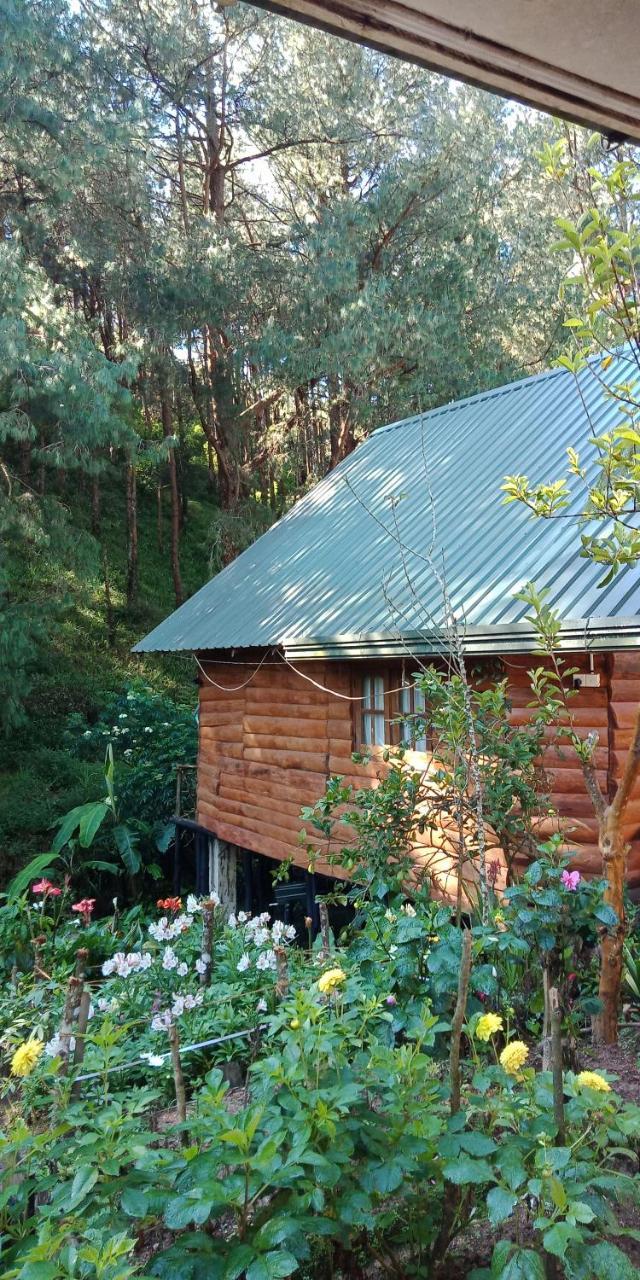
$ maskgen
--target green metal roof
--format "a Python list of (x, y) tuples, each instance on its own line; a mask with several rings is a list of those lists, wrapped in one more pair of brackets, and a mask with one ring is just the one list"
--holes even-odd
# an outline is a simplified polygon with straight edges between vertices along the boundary
[[(444, 574), (451, 603), (465, 630), (469, 651), (525, 651), (534, 645), (524, 605), (513, 597), (528, 579), (549, 590), (549, 600), (563, 618), (563, 642), (568, 648), (640, 646), (640, 574), (632, 565), (601, 589), (602, 568), (579, 556), (579, 537), (574, 520), (534, 520), (520, 504), (502, 505), (501, 486), (506, 475), (523, 472), (536, 482), (555, 479), (566, 470), (566, 446), (578, 448), (585, 463), (595, 455), (589, 438), (614, 426), (619, 416), (614, 402), (605, 396), (593, 372), (586, 369), (577, 384), (572, 374), (556, 369), (378, 429), (266, 533), (138, 644), (136, 652), (279, 646), (291, 657), (333, 656), (438, 651), (437, 625), (444, 614), (439, 574)], [(607, 377), (628, 382), (638, 369), (623, 350)]]

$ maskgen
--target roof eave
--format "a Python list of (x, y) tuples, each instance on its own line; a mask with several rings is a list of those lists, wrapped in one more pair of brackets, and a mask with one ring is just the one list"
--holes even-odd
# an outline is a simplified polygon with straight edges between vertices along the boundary
[[(401, 636), (386, 634), (364, 636), (346, 635), (329, 638), (286, 639), (281, 642), (285, 657), (289, 661), (401, 657), (409, 655), (436, 655), (451, 651), (451, 646), (444, 635), (415, 633)], [(565, 623), (560, 630), (558, 648), (567, 651), (588, 651), (599, 652), (617, 649), (640, 647), (640, 618), (588, 619)], [(514, 623), (506, 626), (461, 627), (461, 636), (465, 653), (483, 655), (507, 653), (540, 653), (538, 635), (528, 623)]]

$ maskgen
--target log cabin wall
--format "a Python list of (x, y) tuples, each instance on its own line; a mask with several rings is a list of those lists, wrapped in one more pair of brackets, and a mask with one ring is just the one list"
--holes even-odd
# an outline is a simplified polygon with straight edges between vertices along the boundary
[[(300, 808), (319, 800), (329, 774), (340, 774), (357, 786), (374, 784), (381, 767), (379, 760), (358, 766), (350, 758), (359, 741), (360, 704), (349, 699), (360, 690), (362, 675), (385, 670), (381, 663), (304, 662), (306, 679), (272, 656), (256, 671), (261, 655), (256, 655), (255, 666), (243, 667), (203, 657), (200, 690), (200, 730), (197, 805), (197, 820), (225, 841), (276, 859), (292, 858), (296, 864), (306, 867), (308, 859), (298, 837), (302, 827)], [(599, 783), (610, 796), (620, 775), (625, 748), (629, 743), (634, 702), (640, 692), (640, 652), (594, 656), (594, 668), (601, 678), (599, 688), (581, 688), (570, 704), (580, 733), (597, 732), (596, 766)], [(553, 745), (545, 753), (543, 762), (548, 775), (552, 802), (567, 827), (568, 840), (577, 851), (576, 866), (588, 873), (598, 873), (601, 867), (595, 817), (572, 749)], [(541, 661), (529, 655), (509, 655), (500, 662), (508, 679), (513, 722), (526, 723), (530, 696), (527, 671)], [(627, 835), (632, 840), (629, 873), (630, 887), (640, 886), (640, 789), (633, 799)], [(567, 662), (585, 673), (591, 669), (587, 655), (565, 655)], [(558, 825), (552, 818), (539, 824), (540, 836), (545, 839)], [(401, 675), (397, 664), (385, 669), (391, 683)], [(331, 869), (321, 858), (316, 864), (318, 872), (331, 874)], [(422, 861), (427, 850), (416, 851)]]

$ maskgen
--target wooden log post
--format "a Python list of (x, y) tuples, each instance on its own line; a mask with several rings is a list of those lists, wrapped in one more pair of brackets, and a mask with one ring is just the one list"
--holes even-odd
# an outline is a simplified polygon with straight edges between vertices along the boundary
[(209, 892), (217, 894), (222, 908), (227, 913), (234, 913), (237, 908), (237, 847), (213, 836), (209, 843)]
[[(168, 1029), (168, 1035), (173, 1073), (177, 1115), (179, 1123), (184, 1124), (187, 1118), (186, 1095), (185, 1084), (181, 1061), (179, 1037), (177, 1028), (173, 1022)], [(188, 1142), (188, 1136), (184, 1131), (181, 1138), (184, 1145)]]

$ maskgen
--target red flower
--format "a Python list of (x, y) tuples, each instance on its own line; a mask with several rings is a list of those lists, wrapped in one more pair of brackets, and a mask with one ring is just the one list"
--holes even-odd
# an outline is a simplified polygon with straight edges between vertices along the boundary
[(43, 878), (42, 880), (32, 885), (32, 893), (37, 894), (42, 894), (46, 896), (52, 896), (56, 897), (61, 895), (61, 890), (53, 885), (49, 880)]
[(90, 918), (95, 906), (95, 899), (88, 899), (86, 898), (81, 900), (77, 903), (72, 905), (71, 909), (81, 914), (84, 918), (85, 925), (90, 922)]
[(169, 898), (156, 900), (158, 908), (168, 911), (172, 911), (176, 912), (182, 910), (182, 901), (180, 897), (167, 897)]

